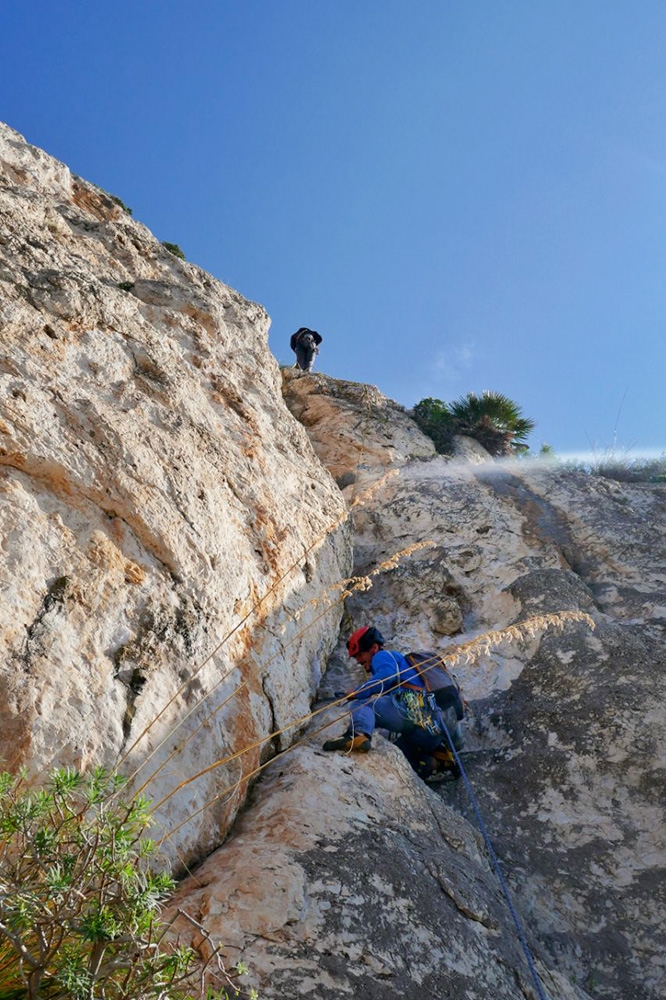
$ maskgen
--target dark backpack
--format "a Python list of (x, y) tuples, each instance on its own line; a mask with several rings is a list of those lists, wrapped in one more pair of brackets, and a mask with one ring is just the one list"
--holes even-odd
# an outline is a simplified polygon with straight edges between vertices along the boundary
[(434, 694), (438, 707), (442, 709), (454, 707), (458, 721), (464, 719), (464, 704), (457, 680), (450, 674), (438, 653), (431, 651), (414, 651), (404, 655), (408, 664), (414, 668), (424, 683), (427, 691)]

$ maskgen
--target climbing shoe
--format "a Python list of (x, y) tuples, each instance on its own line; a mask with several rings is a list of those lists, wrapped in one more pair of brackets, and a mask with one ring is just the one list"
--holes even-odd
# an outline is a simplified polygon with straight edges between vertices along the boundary
[(434, 765), (436, 769), (441, 770), (449, 769), (451, 765), (455, 763), (455, 759), (451, 751), (447, 749), (439, 748), (432, 752), (432, 758), (435, 763)]
[(363, 733), (358, 733), (354, 735), (349, 732), (338, 738), (326, 741), (323, 745), (323, 751), (334, 751), (357, 752), (367, 753), (371, 748), (371, 737)]
[(461, 774), (460, 768), (453, 755), (449, 750), (438, 749), (434, 751), (430, 758), (431, 768), (429, 775), (424, 780), (435, 782), (443, 780), (455, 780), (459, 778)]
[(415, 772), (422, 780), (426, 781), (435, 773), (436, 763), (434, 759), (431, 755), (425, 755), (417, 760), (410, 760), (411, 765)]

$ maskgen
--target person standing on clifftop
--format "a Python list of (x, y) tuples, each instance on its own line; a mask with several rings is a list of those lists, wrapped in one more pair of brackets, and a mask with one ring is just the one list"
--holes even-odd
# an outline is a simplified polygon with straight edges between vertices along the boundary
[(319, 353), (319, 344), (324, 340), (318, 332), (302, 327), (291, 336), (290, 343), (290, 347), (296, 354), (297, 359), (295, 367), (307, 373), (311, 372), (316, 354)]

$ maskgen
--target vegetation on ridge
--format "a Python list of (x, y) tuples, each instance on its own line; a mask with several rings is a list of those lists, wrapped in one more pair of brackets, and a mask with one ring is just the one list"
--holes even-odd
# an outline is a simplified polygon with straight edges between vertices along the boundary
[(171, 242), (166, 241), (162, 241), (161, 244), (168, 252), (182, 260), (186, 260), (186, 256), (184, 252), (179, 245)]
[(649, 459), (637, 457), (632, 459), (628, 456), (611, 453), (598, 461), (593, 463), (590, 468), (590, 474), (600, 477), (626, 483), (666, 483), (666, 453), (657, 458)]
[(471, 392), (452, 403), (433, 398), (423, 399), (413, 407), (412, 416), (422, 431), (432, 439), (438, 452), (445, 454), (453, 454), (453, 440), (456, 435), (467, 435), (478, 441), (493, 456), (505, 456), (527, 451), (526, 439), (535, 426), (535, 421), (523, 416), (521, 408), (513, 401), (501, 393), (486, 390), (479, 396)]

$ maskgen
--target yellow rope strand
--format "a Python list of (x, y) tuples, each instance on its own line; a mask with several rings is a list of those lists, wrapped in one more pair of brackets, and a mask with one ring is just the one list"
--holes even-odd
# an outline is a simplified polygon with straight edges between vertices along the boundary
[[(169, 755), (147, 779), (141, 787), (133, 794), (137, 797), (145, 790), (147, 786), (173, 758), (179, 754), (187, 743), (191, 741), (214, 717), (224, 707), (243, 689), (247, 686), (248, 681), (244, 680), (240, 685), (209, 714), (193, 732), (189, 734), (186, 741), (182, 744), (177, 744)], [(174, 728), (141, 764), (129, 778), (128, 782), (133, 781), (141, 770), (168, 740), (173, 734)], [(180, 726), (187, 718), (201, 707), (203, 701), (193, 707), (178, 724)]]
[[(595, 624), (589, 615), (581, 612), (566, 611), (534, 617), (525, 621), (501, 630), (494, 630), (456, 648), (472, 653), (472, 647), (476, 645), (481, 646), (475, 657), (476, 659), (486, 651), (487, 642), (511, 641), (533, 635), (538, 630), (548, 627), (563, 628), (566, 621), (582, 621), (594, 630)], [(240, 786), (261, 772), (278, 758), (306, 742), (311, 740), (320, 733), (345, 718), (348, 713), (344, 713), (294, 742), (282, 752), (241, 777), (234, 784), (223, 789), (156, 843), (157, 848), (161, 846), (186, 824), (199, 815), (225, 795), (231, 796)], [(311, 718), (340, 704), (346, 700), (346, 696), (313, 711), (306, 719)], [(450, 657), (445, 654), (433, 657), (431, 667)], [(384, 693), (389, 694), (402, 686), (400, 681)], [(226, 760), (231, 760), (241, 756), (244, 751), (240, 751)], [(159, 808), (170, 796), (166, 796), (155, 808)], [(259, 745), (261, 741), (247, 748), (249, 750)], [(399, 676), (398, 671), (386, 680)]]
[[(595, 624), (589, 615), (575, 611), (562, 612), (536, 616), (504, 629), (490, 631), (456, 648), (456, 652), (451, 655), (445, 654), (434, 657), (429, 670), (440, 662), (454, 659), (457, 663), (463, 656), (468, 658), (468, 662), (472, 662), (488, 651), (491, 646), (503, 641), (515, 641), (531, 637), (548, 627), (563, 628), (567, 621), (582, 621), (594, 630)], [(289, 730), (305, 724), (323, 712), (340, 705), (348, 699), (346, 695), (317, 709), (226, 757), (215, 762), (181, 782), (152, 808), (155, 812), (179, 791), (197, 779), (259, 747)], [(398, 677), (398, 682), (381, 693), (389, 694), (401, 687), (400, 670), (386, 678), (387, 681)], [(279, 757), (301, 743), (302, 739), (287, 747)], [(345, 717), (344, 715), (320, 728), (324, 729)], [(259, 768), (259, 770), (266, 766), (276, 758), (272, 758)], [(240, 778), (234, 787), (247, 778)], [(309, 734), (305, 739), (310, 739), (313, 734)], [(225, 794), (226, 788), (220, 795)]]
[[(342, 581), (337, 585), (345, 588), (332, 603), (325, 607), (323, 611), (290, 639), (262, 666), (265, 671), (275, 659), (284, 654), (285, 649), (301, 638), (319, 620), (358, 589), (365, 590), (372, 586), (372, 578), (385, 571), (394, 568), (400, 561), (418, 550), (433, 544), (432, 542), (423, 542), (409, 546), (378, 565), (368, 577), (353, 577)], [(142, 769), (164, 745), (187, 719), (204, 704), (207, 700), (228, 678), (228, 674), (214, 685), (186, 715), (181, 718), (162, 740), (139, 765), (128, 779), (128, 783), (133, 781)], [(249, 682), (243, 681), (222, 704), (215, 709), (199, 727), (190, 734), (182, 745), (175, 748), (160, 766), (146, 780), (137, 794), (144, 790), (148, 784), (159, 772), (201, 729), (225, 705)]]
[[(195, 812), (183, 820), (156, 843), (157, 849), (161, 846), (184, 826), (222, 798), (223, 796), (228, 795), (227, 801), (231, 799), (234, 792), (245, 782), (249, 781), (275, 761), (302, 744), (306, 743), (331, 726), (344, 719), (348, 713), (344, 713), (309, 733), (293, 743), (281, 753), (276, 755), (246, 774), (242, 775), (234, 784), (226, 787), (205, 803)], [(324, 708), (332, 708), (333, 704), (327, 704)]]
[[(198, 710), (204, 703), (219, 687), (229, 675), (216, 683), (188, 714), (173, 727), (158, 746), (143, 760), (127, 781), (132, 781), (140, 771), (169, 739), (192, 712)], [(273, 661), (283, 654), (285, 649), (304, 635), (308, 629), (344, 600), (349, 592), (345, 591), (338, 599), (326, 608), (304, 628), (284, 644), (279, 652), (275, 653), (264, 665), (264, 669), (268, 668)], [(168, 761), (177, 753), (192, 739), (205, 723), (189, 735), (182, 747), (177, 747), (157, 770), (151, 774), (142, 787), (143, 790)], [(234, 690), (235, 691), (208, 716), (206, 721), (210, 720), (219, 711), (249, 682), (246, 680)]]
[[(199, 674), (204, 667), (263, 604), (268, 598), (287, 577), (292, 572), (300, 567), (302, 562), (325, 537), (339, 528), (350, 516), (352, 510), (368, 501), (374, 494), (377, 488), (399, 470), (391, 470), (382, 480), (372, 485), (365, 491), (333, 522), (320, 533), (303, 553), (271, 586), (267, 591), (227, 633), (173, 694), (160, 710), (143, 729), (117, 761), (112, 773), (117, 773), (134, 749), (174, 702)], [(229, 672), (237, 668), (236, 664), (231, 667)]]

